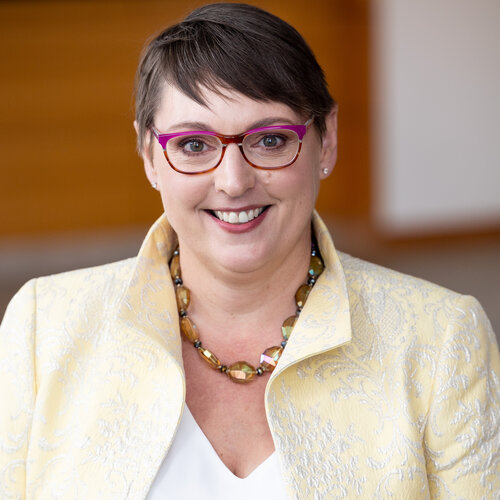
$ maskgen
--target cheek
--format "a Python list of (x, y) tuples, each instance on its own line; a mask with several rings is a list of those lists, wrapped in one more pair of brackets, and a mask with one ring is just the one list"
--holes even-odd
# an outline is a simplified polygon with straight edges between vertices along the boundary
[(262, 171), (262, 181), (264, 185), (268, 186), (272, 183), (273, 177), (273, 172), (269, 171)]
[(291, 166), (287, 176), (283, 180), (281, 185), (283, 196), (289, 196), (293, 202), (293, 199), (300, 200), (302, 204), (312, 203), (314, 205), (315, 199), (318, 193), (319, 185), (319, 176), (315, 174), (316, 170), (311, 162), (310, 164), (305, 157), (304, 161), (299, 164)]
[(206, 184), (203, 179), (193, 178), (186, 178), (187, 176), (173, 172), (164, 172), (161, 179), (161, 196), (164, 208), (168, 218), (172, 223), (176, 218), (185, 217), (186, 212), (195, 210), (200, 203), (204, 200), (207, 192)]

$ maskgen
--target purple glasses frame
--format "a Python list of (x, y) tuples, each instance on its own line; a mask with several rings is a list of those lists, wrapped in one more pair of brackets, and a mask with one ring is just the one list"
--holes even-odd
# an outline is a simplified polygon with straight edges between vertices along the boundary
[[(314, 116), (301, 125), (280, 125), (263, 127), (249, 130), (239, 135), (223, 135), (210, 131), (190, 131), (162, 134), (154, 127), (150, 128), (162, 147), (166, 159), (171, 168), (177, 172), (188, 175), (197, 175), (210, 172), (214, 170), (219, 166), (223, 159), (227, 146), (232, 143), (237, 144), (243, 157), (248, 164), (257, 169), (268, 170), (278, 170), (289, 166), (294, 163), (297, 159), (301, 150), (302, 142), (309, 126), (313, 122)], [(286, 164), (276, 167), (265, 167), (257, 165), (249, 161), (244, 152), (243, 147), (243, 141), (245, 137), (251, 134), (263, 131), (274, 130), (283, 130), (283, 129), (292, 131), (296, 133), (299, 139), (299, 143), (297, 151), (294, 157)], [(214, 167), (204, 170), (195, 172), (187, 172), (177, 169), (171, 162), (168, 157), (167, 150), (167, 143), (170, 139), (181, 136), (194, 135), (204, 135), (216, 137), (221, 141), (222, 145), (221, 157)]]

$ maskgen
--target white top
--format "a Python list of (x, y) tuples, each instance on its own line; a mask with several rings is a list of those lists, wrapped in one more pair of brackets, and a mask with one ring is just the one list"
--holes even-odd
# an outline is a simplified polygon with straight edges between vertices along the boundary
[(252, 500), (263, 497), (275, 500), (283, 500), (287, 498), (275, 451), (246, 478), (240, 478), (236, 476), (225, 466), (200, 428), (186, 405), (183, 414), (177, 433), (150, 489), (147, 500), (162, 500), (166, 499), (189, 500), (197, 498), (205, 500), (233, 497), (239, 500)]

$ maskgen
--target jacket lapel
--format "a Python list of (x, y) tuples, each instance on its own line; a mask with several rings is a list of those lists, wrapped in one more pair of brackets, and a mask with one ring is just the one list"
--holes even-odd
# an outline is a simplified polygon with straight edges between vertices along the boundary
[(313, 226), (325, 267), (324, 271), (313, 288), (304, 308), (299, 317), (290, 338), (278, 364), (271, 376), (268, 386), (285, 370), (294, 364), (302, 360), (343, 345), (351, 340), (351, 324), (349, 303), (345, 279), (341, 264), (326, 226), (315, 211), (313, 218)]
[[(310, 429), (318, 425), (318, 419), (309, 421), (306, 416), (319, 410), (308, 406), (314, 399), (315, 389), (314, 382), (309, 378), (305, 380), (300, 368), (300, 362), (339, 347), (351, 341), (351, 323), (349, 303), (344, 273), (327, 229), (320, 217), (315, 213), (313, 217), (313, 226), (324, 263), (325, 269), (312, 290), (295, 326), (285, 349), (267, 384), (265, 396), (266, 413), (269, 425), (280, 461), (283, 477), (293, 498), (303, 498), (305, 493), (301, 491), (303, 479), (303, 469), (295, 467), (297, 456), (301, 460), (314, 462), (320, 452), (312, 445), (303, 447)], [(306, 391), (308, 397), (301, 397), (302, 391)], [(321, 496), (319, 484), (315, 493)]]
[[(110, 324), (110, 331), (120, 339), (122, 356), (118, 357), (123, 366), (114, 367), (133, 377), (127, 388), (119, 392), (120, 404), (127, 408), (127, 415), (123, 415), (122, 425), (127, 426), (121, 432), (138, 440), (136, 448), (127, 451), (141, 453), (141, 458), (134, 467), (126, 467), (121, 471), (123, 483), (129, 492), (127, 498), (141, 498), (145, 497), (169, 448), (181, 418), (185, 397), (185, 385), (180, 337), (175, 294), (168, 266), (169, 259), (177, 244), (177, 237), (163, 215), (151, 228), (140, 250), (134, 269), (119, 306), (115, 321)], [(133, 416), (129, 417), (132, 405), (136, 407)], [(104, 412), (108, 413), (109, 405), (104, 405)]]

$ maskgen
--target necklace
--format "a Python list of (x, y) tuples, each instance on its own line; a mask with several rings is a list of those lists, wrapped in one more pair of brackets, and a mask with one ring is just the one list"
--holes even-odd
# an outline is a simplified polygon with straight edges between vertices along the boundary
[(312, 242), (311, 255), (306, 282), (299, 287), (295, 295), (295, 300), (297, 308), (295, 315), (288, 317), (283, 323), (281, 328), (283, 340), (279, 346), (273, 346), (268, 348), (261, 354), (259, 367), (255, 368), (246, 361), (238, 361), (228, 366), (222, 363), (214, 353), (202, 346), (196, 326), (188, 316), (187, 311), (190, 301), (190, 291), (183, 284), (180, 265), (179, 250), (174, 251), (170, 264), (170, 272), (175, 285), (176, 298), (181, 330), (184, 335), (198, 351), (202, 359), (212, 368), (226, 374), (233, 382), (245, 384), (254, 380), (256, 375), (261, 376), (267, 372), (272, 372), (276, 366), (291, 334), (294, 326), (317, 279), (324, 269), (324, 265), (315, 242)]

